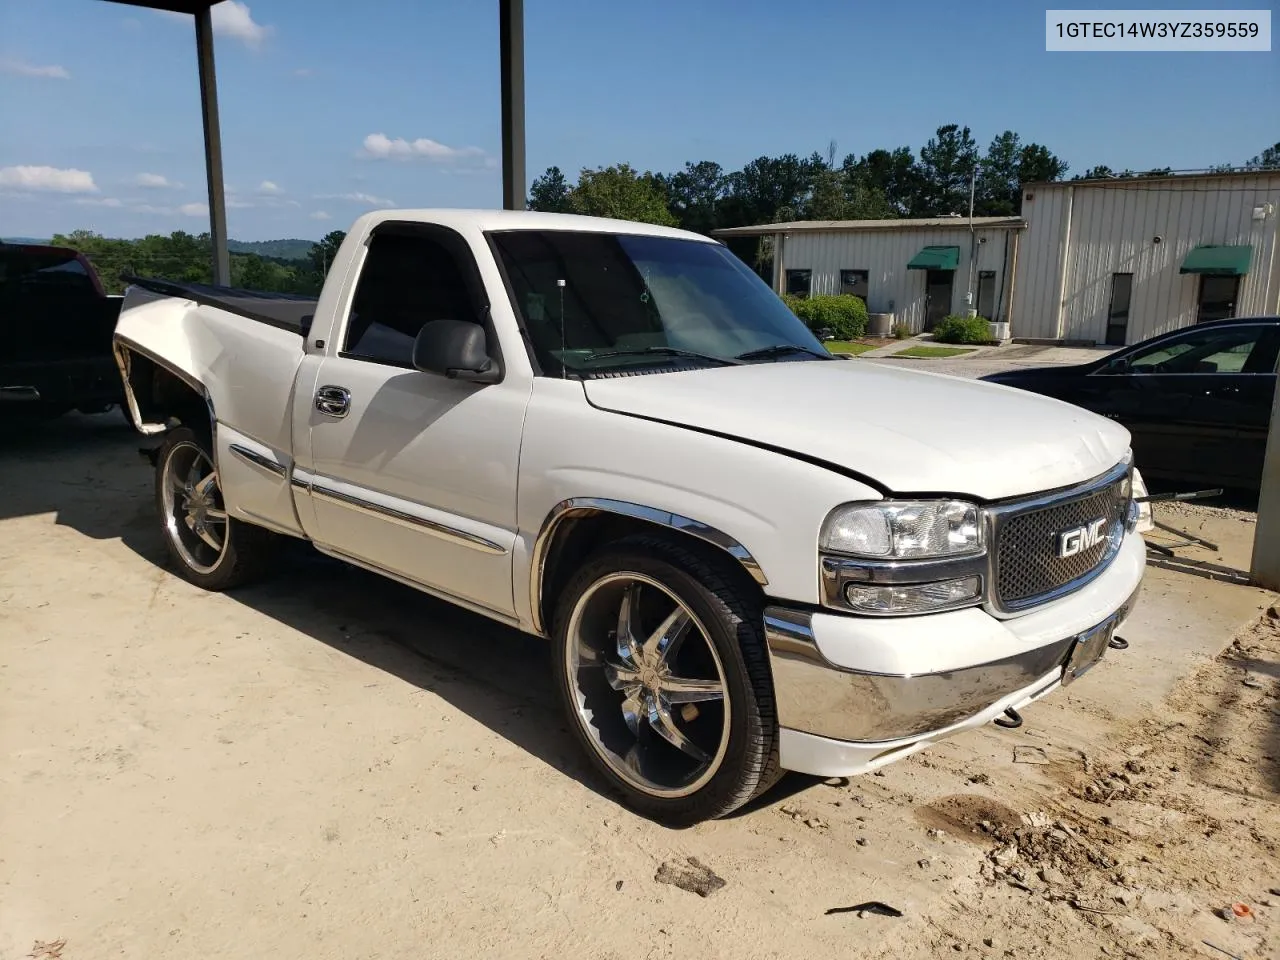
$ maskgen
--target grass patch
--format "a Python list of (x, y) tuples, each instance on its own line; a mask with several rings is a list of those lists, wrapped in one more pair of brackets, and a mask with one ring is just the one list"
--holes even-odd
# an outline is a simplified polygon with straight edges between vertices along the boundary
[(823, 345), (833, 354), (857, 355), (877, 348), (880, 344), (870, 343), (863, 343), (855, 341), (828, 341)]
[(891, 355), (895, 357), (936, 358), (946, 358), (974, 352), (971, 348), (945, 347), (917, 345)]

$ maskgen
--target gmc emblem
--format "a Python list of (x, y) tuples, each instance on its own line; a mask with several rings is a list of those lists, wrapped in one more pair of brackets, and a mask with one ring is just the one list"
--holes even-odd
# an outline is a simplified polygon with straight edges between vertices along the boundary
[(1108, 540), (1110, 536), (1105, 532), (1106, 518), (1098, 518), (1084, 525), (1060, 532), (1056, 535), (1057, 545), (1057, 557), (1063, 559), (1071, 557)]

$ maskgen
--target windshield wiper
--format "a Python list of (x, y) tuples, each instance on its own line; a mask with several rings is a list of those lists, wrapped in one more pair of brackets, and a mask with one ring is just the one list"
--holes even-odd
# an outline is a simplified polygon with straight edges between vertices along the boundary
[(736, 359), (743, 362), (780, 356), (789, 353), (801, 353), (820, 359), (830, 359), (829, 355), (825, 356), (808, 348), (793, 344), (777, 344), (748, 351), (738, 355)]
[(583, 359), (588, 362), (603, 359), (618, 357), (650, 355), (696, 359), (723, 365), (737, 365), (745, 362), (740, 358), (731, 358), (712, 355), (677, 348), (662, 346), (650, 346), (625, 349), (617, 349), (590, 354)]

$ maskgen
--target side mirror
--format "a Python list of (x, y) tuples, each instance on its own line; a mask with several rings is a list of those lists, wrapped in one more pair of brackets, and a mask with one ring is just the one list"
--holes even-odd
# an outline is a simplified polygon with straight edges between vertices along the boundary
[(477, 323), (452, 320), (436, 320), (424, 325), (415, 339), (412, 358), (414, 367), (420, 371), (442, 375), (449, 378), (482, 383), (496, 382), (500, 376), (497, 364), (488, 356), (485, 329)]

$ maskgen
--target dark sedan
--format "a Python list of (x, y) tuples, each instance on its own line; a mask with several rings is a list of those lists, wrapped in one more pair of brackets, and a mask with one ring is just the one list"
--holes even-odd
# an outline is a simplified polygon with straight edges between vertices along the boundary
[(1280, 316), (1220, 320), (1162, 335), (1083, 365), (1023, 369), (991, 375), (982, 379), (1050, 396), (1085, 408), (1122, 423), (1132, 432), (1136, 464), (1146, 478), (1257, 491), (1260, 483), (1280, 357)]

